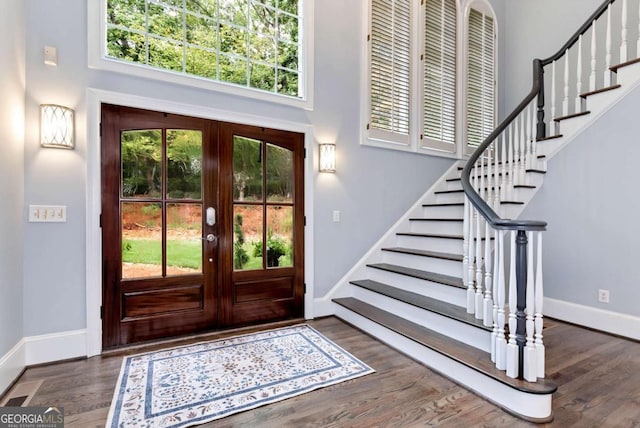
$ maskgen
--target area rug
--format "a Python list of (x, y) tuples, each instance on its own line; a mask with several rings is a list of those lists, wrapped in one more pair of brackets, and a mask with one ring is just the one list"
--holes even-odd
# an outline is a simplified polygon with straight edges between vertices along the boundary
[(372, 373), (375, 371), (310, 327), (304, 324), (126, 357), (123, 362), (107, 421), (106, 427), (184, 427), (196, 425), (295, 396), (330, 385)]

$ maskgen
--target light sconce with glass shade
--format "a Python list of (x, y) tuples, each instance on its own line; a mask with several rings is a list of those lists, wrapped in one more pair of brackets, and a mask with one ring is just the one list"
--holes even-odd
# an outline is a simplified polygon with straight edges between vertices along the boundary
[(319, 144), (319, 171), (332, 173), (336, 172), (336, 144)]
[(63, 106), (50, 104), (44, 104), (40, 106), (40, 143), (42, 147), (46, 147), (74, 149), (74, 110)]

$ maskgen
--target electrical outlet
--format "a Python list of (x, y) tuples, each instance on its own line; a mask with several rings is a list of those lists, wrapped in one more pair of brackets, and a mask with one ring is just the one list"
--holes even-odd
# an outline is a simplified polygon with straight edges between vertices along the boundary
[(333, 222), (340, 222), (341, 218), (341, 212), (338, 210), (334, 210), (333, 212), (332, 219), (333, 217)]
[(609, 290), (599, 289), (598, 292), (598, 298), (599, 302), (605, 303), (609, 303), (610, 295)]

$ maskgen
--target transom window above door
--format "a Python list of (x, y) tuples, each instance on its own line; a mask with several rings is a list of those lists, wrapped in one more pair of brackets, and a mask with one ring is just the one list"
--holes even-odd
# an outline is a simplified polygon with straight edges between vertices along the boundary
[(89, 54), (91, 66), (159, 78), (197, 86), (204, 86), (259, 98), (272, 94), (271, 100), (309, 101), (307, 59), (311, 49), (304, 31), (307, 25), (310, 0), (100, 0), (99, 20), (91, 15), (96, 6), (90, 4), (90, 37), (93, 19), (101, 23), (98, 56), (90, 44)]

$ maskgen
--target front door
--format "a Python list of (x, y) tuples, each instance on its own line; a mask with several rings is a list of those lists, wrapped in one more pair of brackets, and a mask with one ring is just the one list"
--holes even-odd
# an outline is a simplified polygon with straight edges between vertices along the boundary
[(303, 139), (301, 134), (233, 124), (111, 105), (102, 105), (102, 211), (103, 293), (103, 348), (206, 330), (302, 317), (303, 312), (304, 220)]
[(116, 106), (102, 105), (102, 170), (103, 286), (103, 348), (194, 331), (210, 326), (215, 322), (217, 307), (217, 227), (216, 223), (217, 197), (217, 131), (215, 122)]

